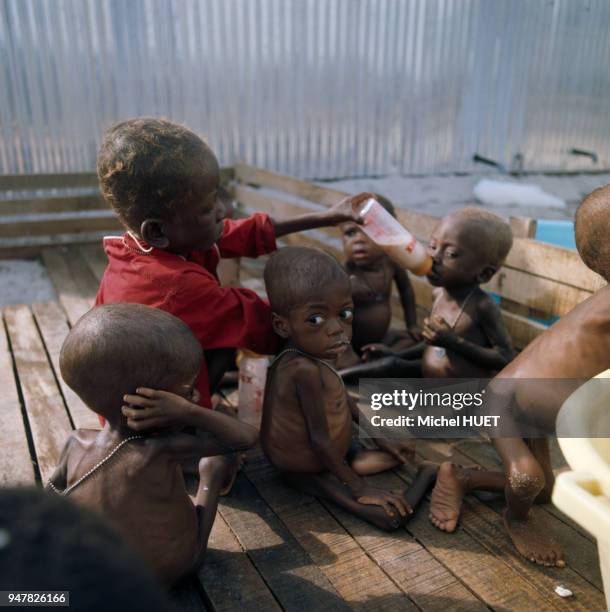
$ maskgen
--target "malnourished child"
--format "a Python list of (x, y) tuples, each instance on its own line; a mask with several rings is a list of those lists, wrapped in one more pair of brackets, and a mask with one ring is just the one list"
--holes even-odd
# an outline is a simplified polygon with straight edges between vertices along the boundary
[[(391, 260), (378, 245), (369, 238), (356, 222), (347, 222), (340, 225), (345, 258), (345, 267), (351, 281), (354, 306), (353, 333), (351, 347), (338, 359), (338, 367), (342, 368), (354, 365), (360, 362), (359, 354), (363, 346), (373, 343), (381, 342), (397, 350), (411, 346), (421, 340), (421, 332), (417, 326), (415, 296), (406, 271)], [(392, 311), (390, 301), (393, 283), (397, 288), (403, 312), (406, 331), (389, 330)], [(376, 193), (375, 198), (391, 215), (396, 216), (392, 202)]]
[(352, 333), (353, 304), (349, 279), (337, 261), (329, 255), (317, 250), (300, 247), (289, 247), (272, 254), (265, 270), (265, 284), (272, 308), (274, 329), (285, 341), (284, 347), (270, 367), (266, 386), (261, 433), (263, 449), (270, 461), (284, 476), (288, 484), (310, 494), (331, 500), (350, 512), (385, 530), (392, 530), (399, 527), (420, 501), (434, 478), (435, 468), (422, 468), (411, 488), (404, 492), (390, 492), (369, 486), (361, 476), (386, 470), (407, 461), (410, 445), (386, 440), (376, 440), (379, 450), (363, 450), (352, 442), (352, 422), (358, 420), (358, 405), (348, 396), (341, 379), (334, 367), (337, 359), (349, 345)]
[(427, 250), (434, 261), (427, 278), (434, 287), (431, 315), (424, 320), (423, 342), (401, 351), (396, 351), (382, 344), (372, 344), (363, 347), (365, 361), (368, 353), (373, 356), (386, 355), (383, 359), (345, 369), (342, 373), (346, 380), (362, 377), (409, 377), (448, 378), (487, 377), (500, 370), (513, 358), (514, 352), (510, 337), (501, 318), (500, 310), (491, 297), (479, 287), (489, 281), (501, 266), (512, 245), (512, 234), (509, 225), (499, 216), (481, 209), (472, 207), (459, 210), (443, 218), (432, 233)]
[[(64, 448), (59, 465), (49, 482), (51, 488), (94, 510), (110, 520), (164, 582), (172, 583), (202, 563), (215, 514), (220, 489), (230, 470), (225, 454), (250, 447), (257, 441), (257, 430), (224, 414), (196, 406), (195, 384), (203, 357), (200, 344), (186, 325), (175, 317), (161, 310), (134, 304), (114, 304), (96, 308), (82, 317), (70, 332), (62, 348), (60, 359), (61, 373), (66, 382), (92, 410), (104, 417), (106, 424), (102, 430), (76, 430), (70, 436)], [(194, 504), (187, 493), (180, 462), (198, 460), (199, 483)], [(199, 429), (198, 435), (185, 434), (184, 427)]]
[[(220, 287), (216, 269), (221, 258), (255, 257), (275, 250), (277, 238), (289, 233), (358, 219), (352, 209), (352, 199), (346, 198), (327, 210), (285, 220), (277, 220), (259, 212), (246, 219), (234, 220), (225, 218), (226, 211), (221, 198), (219, 165), (214, 153), (196, 134), (181, 125), (155, 118), (137, 118), (117, 123), (106, 132), (97, 158), (97, 171), (102, 195), (115, 211), (127, 230), (122, 236), (106, 238), (104, 246), (109, 262), (98, 291), (96, 305), (123, 302), (146, 304), (166, 311), (178, 317), (190, 327), (205, 352), (197, 385), (201, 406), (212, 407), (211, 394), (227, 369), (233, 365), (235, 348), (245, 348), (263, 354), (273, 354), (279, 341), (272, 331), (270, 306), (253, 291), (239, 287)], [(354, 204), (371, 195), (363, 194), (354, 198)]]
[[(606, 286), (581, 303), (526, 347), (492, 382), (500, 381), (503, 391), (509, 385), (513, 390), (514, 418), (533, 424), (542, 432), (553, 434), (558, 412), (566, 398), (583, 382), (610, 368), (610, 286)], [(504, 515), (505, 528), (518, 551), (526, 558), (537, 564), (560, 567), (565, 565), (563, 551), (540, 516), (530, 511), (534, 503), (547, 503), (550, 499), (554, 481), (547, 438), (506, 437), (495, 439), (493, 443), (504, 463), (504, 472), (483, 474), (461, 469), (449, 463), (442, 465), (432, 505), (437, 525), (449, 531), (455, 528), (464, 492), (480, 488), (505, 491), (507, 506)], [(608, 281), (610, 277), (610, 243), (607, 238), (610, 227), (610, 185), (596, 190), (584, 199), (576, 214), (575, 223), (576, 246), (585, 265)]]

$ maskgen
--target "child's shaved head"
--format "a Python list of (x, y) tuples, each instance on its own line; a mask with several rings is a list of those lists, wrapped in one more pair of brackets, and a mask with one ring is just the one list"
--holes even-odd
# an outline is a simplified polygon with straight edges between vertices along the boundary
[(218, 164), (212, 151), (197, 135), (185, 127), (162, 119), (150, 118), (136, 118), (117, 123), (106, 131), (97, 157), (97, 172), (102, 196), (112, 207), (126, 226), (139, 233), (141, 223), (148, 218), (166, 218), (174, 213), (176, 208), (199, 195), (202, 180), (208, 172), (218, 172)]
[(595, 190), (584, 198), (576, 212), (575, 221), (575, 235), (577, 250), (585, 264), (592, 270), (607, 279), (610, 277), (610, 243), (608, 236), (610, 229), (610, 184)]
[(132, 393), (139, 387), (167, 389), (174, 385), (191, 383), (201, 366), (202, 348), (187, 325), (172, 315), (161, 310), (138, 304), (110, 304), (95, 308), (83, 316), (71, 330), (62, 347), (60, 358), (61, 374), (66, 382), (90, 408), (108, 419), (120, 414), (123, 394)]
[(334, 257), (318, 249), (302, 247), (285, 247), (272, 254), (265, 268), (264, 275), (265, 284), (270, 303), (273, 311), (282, 315), (287, 315), (292, 307), (302, 304), (310, 297), (319, 294), (321, 288), (332, 283), (344, 282), (349, 292), (349, 280), (344, 270)]
[(451, 213), (448, 217), (462, 223), (472, 224), (476, 232), (477, 247), (486, 263), (496, 266), (501, 266), (511, 249), (513, 241), (512, 231), (509, 224), (501, 217), (484, 209), (473, 207), (467, 207)]

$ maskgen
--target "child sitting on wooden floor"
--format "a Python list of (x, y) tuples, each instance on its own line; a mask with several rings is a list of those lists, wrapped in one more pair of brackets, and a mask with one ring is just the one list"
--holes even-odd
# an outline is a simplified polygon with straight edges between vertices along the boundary
[[(431, 508), (435, 524), (444, 531), (453, 531), (457, 522), (464, 493), (474, 489), (504, 491), (507, 505), (504, 515), (504, 525), (518, 552), (530, 561), (542, 565), (563, 567), (565, 563), (562, 548), (549, 532), (548, 527), (531, 509), (533, 504), (550, 502), (555, 477), (551, 466), (548, 438), (540, 436), (554, 433), (557, 415), (564, 401), (582, 383), (610, 367), (610, 285), (607, 285), (577, 306), (527, 346), (492, 382), (490, 387), (499, 386), (506, 395), (506, 387), (512, 390), (512, 406), (516, 412), (501, 417), (507, 422), (512, 418), (519, 418), (525, 423), (536, 424), (539, 433), (537, 437), (507, 437), (493, 439), (494, 445), (504, 464), (504, 472), (473, 473), (448, 463), (443, 464)], [(610, 243), (607, 238), (610, 227), (610, 185), (595, 190), (585, 198), (576, 213), (575, 224), (576, 247), (584, 263), (606, 280), (610, 280)]]
[[(67, 383), (89, 407), (107, 420), (103, 430), (74, 430), (65, 445), (59, 465), (49, 482), (50, 488), (72, 498), (110, 520), (164, 582), (172, 583), (202, 563), (216, 510), (220, 488), (229, 474), (229, 463), (223, 454), (253, 446), (257, 439), (257, 430), (218, 411), (203, 410), (194, 403), (197, 393), (194, 389), (203, 356), (199, 342), (183, 322), (162, 310), (134, 304), (115, 304), (95, 308), (80, 319), (65, 340), (60, 357), (61, 373)], [(180, 464), (187, 459), (198, 459), (200, 479), (194, 505), (188, 495)], [(185, 427), (199, 428), (199, 436), (182, 432)]]
[[(340, 225), (344, 252), (346, 258), (345, 267), (350, 278), (354, 306), (353, 335), (351, 345), (339, 359), (337, 364), (340, 369), (360, 363), (359, 353), (364, 345), (380, 342), (390, 346), (395, 350), (400, 350), (421, 341), (421, 332), (417, 326), (415, 296), (406, 271), (391, 260), (378, 245), (369, 238), (356, 222), (347, 222)], [(393, 282), (397, 287), (403, 311), (406, 331), (389, 330), (392, 311), (390, 301)], [(374, 198), (395, 218), (395, 210), (391, 202), (377, 193)]]
[(349, 345), (352, 333), (353, 304), (349, 279), (337, 261), (321, 251), (300, 247), (288, 247), (272, 255), (265, 269), (265, 283), (272, 309), (274, 330), (287, 342), (270, 367), (266, 386), (261, 433), (262, 446), (271, 463), (283, 473), (288, 484), (304, 492), (331, 500), (350, 512), (385, 530), (397, 529), (421, 500), (433, 480), (436, 470), (430, 467), (423, 468), (410, 489), (404, 492), (394, 493), (368, 486), (361, 476), (380, 472), (405, 462), (411, 445), (385, 440), (375, 440), (380, 450), (366, 450), (355, 447), (352, 440), (352, 421), (358, 421), (358, 406), (348, 395), (334, 366), (337, 359)]
[(434, 286), (432, 312), (424, 321), (423, 342), (401, 351), (396, 351), (382, 344), (374, 344), (363, 347), (365, 361), (371, 356), (387, 355), (383, 358), (342, 370), (343, 379), (350, 380), (362, 377), (440, 377), (459, 378), (474, 377), (485, 378), (502, 369), (514, 356), (512, 342), (503, 322), (498, 305), (479, 287), (492, 278), (504, 261), (512, 245), (512, 234), (509, 225), (496, 214), (473, 207), (459, 210), (443, 218), (434, 230), (429, 241), (428, 251), (433, 259), (433, 265), (428, 275), (429, 282)]

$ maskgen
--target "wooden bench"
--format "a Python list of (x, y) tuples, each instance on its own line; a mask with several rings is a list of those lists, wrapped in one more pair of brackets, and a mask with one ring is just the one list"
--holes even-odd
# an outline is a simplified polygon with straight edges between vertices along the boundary
[[(568, 567), (563, 570), (536, 567), (518, 557), (503, 532), (500, 500), (482, 496), (467, 496), (460, 529), (451, 536), (437, 531), (427, 520), (428, 501), (405, 529), (389, 536), (331, 505), (285, 488), (259, 450), (253, 450), (232, 494), (221, 501), (203, 570), (171, 592), (177, 608), (187, 610), (369, 610), (602, 609), (604, 601), (594, 540), (551, 506), (535, 508), (568, 551)], [(58, 351), (71, 325), (90, 307), (106, 261), (100, 243), (43, 249), (41, 257), (58, 294), (57, 302), (3, 308), (0, 332), (0, 381), (2, 385), (0, 443), (0, 481), (3, 485), (44, 483), (57, 461), (62, 444), (72, 427), (97, 427), (97, 419), (63, 383), (58, 370)], [(286, 216), (311, 204), (290, 199), (289, 187), (270, 198), (249, 184), (263, 185), (259, 169), (237, 167), (237, 192), (244, 205)], [(473, 441), (426, 440), (417, 446), (422, 457), (494, 468), (499, 464), (491, 447)], [(406, 468), (372, 478), (377, 485), (393, 488), (404, 487), (414, 475)], [(261, 291), (262, 261), (243, 259), (243, 281)], [(338, 252), (338, 237), (330, 231), (308, 233), (302, 238), (304, 244), (321, 244)], [(309, 195), (319, 193), (317, 205), (334, 203), (336, 194), (306, 183)], [(552, 591), (558, 581), (566, 584), (577, 594), (573, 600), (562, 601)], [(294, 189), (302, 189), (301, 181), (262, 173)], [(287, 206), (276, 204), (286, 198)]]
[[(514, 217), (511, 222), (515, 236), (513, 246), (504, 266), (484, 288), (500, 297), (503, 317), (517, 349), (521, 349), (548, 327), (535, 319), (552, 320), (567, 313), (577, 304), (605, 285), (605, 281), (586, 267), (575, 251), (537, 241), (531, 238), (534, 221)], [(235, 196), (248, 213), (258, 210), (280, 217), (320, 210), (348, 194), (279, 174), (245, 165), (236, 165), (235, 170)], [(322, 228), (285, 237), (281, 243), (308, 245), (324, 249), (343, 261), (339, 230), (335, 228)], [(397, 208), (396, 213), (399, 220), (422, 241), (426, 242), (439, 219), (416, 211)], [(426, 316), (430, 309), (432, 300), (431, 287), (425, 280), (410, 274), (416, 297), (419, 318)], [(398, 297), (393, 295), (393, 308), (395, 324), (402, 318)], [(254, 280), (249, 280), (252, 287), (258, 286)]]

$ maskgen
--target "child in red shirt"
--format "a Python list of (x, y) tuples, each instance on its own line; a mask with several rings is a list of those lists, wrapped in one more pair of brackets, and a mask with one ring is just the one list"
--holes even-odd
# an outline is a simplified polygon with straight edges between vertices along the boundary
[(120, 237), (106, 239), (104, 245), (109, 261), (97, 295), (96, 305), (117, 302), (141, 303), (162, 309), (182, 319), (192, 330), (206, 353), (196, 386), (203, 406), (211, 407), (211, 392), (229, 365), (234, 347), (247, 348), (259, 353), (275, 353), (278, 338), (272, 332), (270, 306), (252, 291), (244, 288), (221, 288), (215, 270), (221, 257), (257, 256), (275, 250), (277, 238), (289, 233), (356, 220), (352, 205), (372, 196), (365, 194), (345, 199), (323, 212), (307, 214), (287, 221), (277, 221), (260, 212), (247, 219), (233, 221), (225, 218), (224, 206), (218, 196), (219, 182), (219, 167), (214, 153), (197, 135), (182, 126), (161, 119), (139, 118), (117, 123), (106, 132), (97, 160), (97, 170), (102, 195), (111, 205), (128, 231)]

